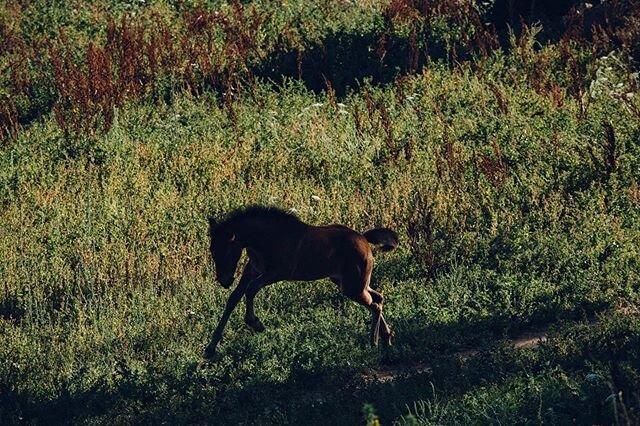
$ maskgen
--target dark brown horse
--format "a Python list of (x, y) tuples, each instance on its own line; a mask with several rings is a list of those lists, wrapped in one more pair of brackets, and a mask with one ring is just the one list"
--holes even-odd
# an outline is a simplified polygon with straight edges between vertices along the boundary
[(382, 314), (383, 295), (369, 287), (373, 265), (372, 245), (379, 247), (381, 251), (390, 251), (398, 246), (398, 233), (386, 228), (373, 229), (362, 234), (342, 225), (312, 226), (304, 223), (290, 213), (274, 208), (252, 206), (232, 213), (223, 221), (217, 224), (213, 217), (209, 219), (210, 249), (215, 265), (217, 279), (223, 287), (228, 288), (233, 284), (235, 272), (242, 252), (245, 248), (248, 260), (238, 284), (231, 294), (218, 325), (205, 352), (205, 358), (211, 358), (215, 353), (216, 346), (222, 338), (224, 328), (232, 312), (243, 296), (246, 296), (245, 322), (256, 332), (264, 332), (264, 326), (254, 312), (254, 297), (263, 287), (276, 282), (286, 280), (310, 281), (328, 277), (339, 286), (344, 295), (368, 308), (372, 314), (371, 329), (371, 343), (376, 346), (381, 333), (387, 344), (391, 344), (392, 333)]

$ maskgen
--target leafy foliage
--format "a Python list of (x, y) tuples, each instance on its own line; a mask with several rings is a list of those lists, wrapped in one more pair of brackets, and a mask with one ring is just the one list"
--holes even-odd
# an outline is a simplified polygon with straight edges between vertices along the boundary
[[(0, 417), (3, 423), (75, 422), (80, 423), (158, 422), (170, 418), (179, 423), (322, 423), (330, 416), (340, 423), (586, 423), (638, 422), (638, 314), (640, 266), (640, 137), (635, 23), (631, 18), (612, 21), (610, 27), (522, 25), (516, 33), (483, 24), (496, 10), (471, 3), (393, 1), (381, 5), (377, 2), (200, 3), (182, 2), (5, 2), (0, 19), (0, 124), (4, 138), (0, 150)], [(378, 257), (372, 285), (385, 293), (385, 316), (396, 332), (396, 346), (384, 351), (367, 347), (365, 311), (344, 299), (330, 282), (277, 284), (258, 295), (257, 310), (268, 331), (253, 336), (234, 314), (215, 362), (203, 366), (199, 357), (228, 296), (215, 282), (207, 251), (206, 218), (252, 202), (296, 209), (301, 219), (313, 223), (343, 223), (361, 231), (385, 225), (401, 232), (401, 249)], [(550, 339), (536, 351), (515, 349), (504, 340), (531, 329), (549, 329)], [(593, 8), (623, 8), (629, 17), (638, 12), (632, 3), (608, 2)], [(396, 368), (391, 381), (372, 379), (369, 370)]]

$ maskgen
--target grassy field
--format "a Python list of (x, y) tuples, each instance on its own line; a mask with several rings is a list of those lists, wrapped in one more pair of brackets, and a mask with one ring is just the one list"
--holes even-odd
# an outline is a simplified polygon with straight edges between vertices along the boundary
[[(605, 32), (581, 32), (532, 9), (528, 20), (542, 22), (509, 32), (504, 21), (483, 24), (498, 12), (501, 2), (400, 1), (382, 2), (190, 2), (186, 1), (52, 2), (2, 2), (0, 17), (0, 424), (147, 424), (168, 423), (211, 424), (638, 424), (640, 417), (640, 113), (638, 69), (640, 62), (640, 9), (625, 1), (610, 2), (612, 17)], [(295, 210), (300, 218), (312, 224), (341, 223), (362, 231), (379, 226), (393, 227), (402, 235), (399, 250), (377, 256), (372, 285), (385, 293), (385, 316), (396, 333), (394, 347), (373, 349), (368, 344), (368, 312), (340, 295), (331, 282), (279, 283), (259, 293), (255, 309), (268, 330), (256, 335), (242, 322), (243, 305), (232, 316), (216, 359), (204, 364), (201, 355), (229, 294), (215, 282), (208, 254), (207, 219), (249, 204), (265, 204)], [(530, 331), (544, 332), (549, 338), (535, 349), (514, 348), (510, 340)]]

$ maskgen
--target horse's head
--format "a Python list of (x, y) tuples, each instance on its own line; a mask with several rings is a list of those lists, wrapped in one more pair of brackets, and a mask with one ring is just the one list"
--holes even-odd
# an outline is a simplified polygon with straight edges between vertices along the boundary
[(216, 279), (223, 287), (228, 288), (233, 283), (235, 271), (243, 249), (242, 245), (237, 241), (235, 233), (222, 225), (218, 226), (213, 218), (209, 218), (209, 227), (210, 251), (215, 265), (216, 273)]

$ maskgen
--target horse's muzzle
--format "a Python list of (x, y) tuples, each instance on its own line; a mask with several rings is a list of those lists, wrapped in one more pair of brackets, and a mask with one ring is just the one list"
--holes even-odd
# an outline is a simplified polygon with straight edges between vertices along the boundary
[(228, 288), (233, 284), (234, 278), (233, 274), (228, 276), (222, 277), (218, 277), (217, 279), (221, 286), (225, 288)]

